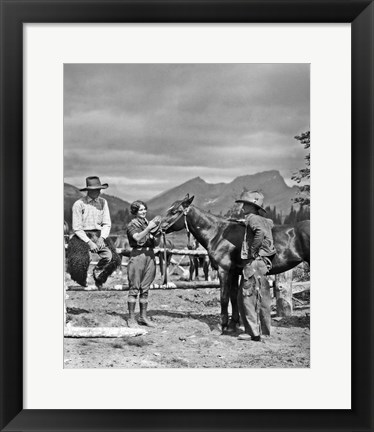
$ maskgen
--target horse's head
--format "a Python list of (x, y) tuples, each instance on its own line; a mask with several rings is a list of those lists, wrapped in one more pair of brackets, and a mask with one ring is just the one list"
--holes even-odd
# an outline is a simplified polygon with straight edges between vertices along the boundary
[(194, 196), (190, 198), (188, 193), (182, 200), (175, 201), (167, 211), (166, 215), (163, 219), (161, 225), (162, 230), (168, 233), (181, 230), (185, 227), (185, 223), (183, 218), (183, 214), (187, 211), (193, 200)]

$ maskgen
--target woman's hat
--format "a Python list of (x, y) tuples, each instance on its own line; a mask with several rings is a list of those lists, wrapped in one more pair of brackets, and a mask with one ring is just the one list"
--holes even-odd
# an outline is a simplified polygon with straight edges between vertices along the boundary
[(108, 184), (107, 183), (101, 184), (99, 177), (95, 176), (91, 176), (86, 178), (86, 187), (79, 190), (81, 191), (85, 191), (99, 189), (104, 189), (108, 188)]
[(252, 204), (266, 213), (266, 211), (263, 207), (264, 198), (263, 194), (257, 191), (246, 191), (241, 194), (240, 199), (235, 201), (236, 202), (247, 203)]

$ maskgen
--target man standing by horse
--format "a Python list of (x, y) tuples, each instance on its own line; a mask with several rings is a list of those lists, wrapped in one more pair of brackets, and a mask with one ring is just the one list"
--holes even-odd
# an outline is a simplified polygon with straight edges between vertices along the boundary
[(268, 219), (264, 216), (266, 212), (263, 207), (264, 195), (257, 191), (245, 191), (237, 202), (242, 204), (242, 210), (245, 216), (245, 222), (246, 228), (241, 251), (241, 257), (245, 263), (243, 270), (243, 275), (238, 296), (238, 302), (239, 310), (246, 332), (238, 336), (240, 340), (246, 340), (261, 341), (261, 334), (270, 336), (271, 314), (271, 305), (270, 288), (269, 283), (265, 275), (269, 272), (272, 267), (272, 261), (276, 252), (273, 241), (272, 230), (274, 225), (272, 220)]
[(96, 176), (86, 177), (86, 186), (79, 191), (86, 191), (87, 195), (81, 198), (74, 203), (72, 209), (72, 222), (74, 234), (68, 245), (67, 256), (67, 270), (73, 279), (83, 286), (87, 286), (87, 273), (90, 260), (89, 252), (98, 254), (100, 259), (93, 271), (95, 285), (100, 289), (107, 279), (113, 272), (121, 262), (121, 258), (117, 255), (113, 246), (108, 238), (111, 227), (111, 220), (107, 201), (103, 198), (99, 196), (102, 190), (107, 188), (109, 184), (101, 184), (99, 177)]

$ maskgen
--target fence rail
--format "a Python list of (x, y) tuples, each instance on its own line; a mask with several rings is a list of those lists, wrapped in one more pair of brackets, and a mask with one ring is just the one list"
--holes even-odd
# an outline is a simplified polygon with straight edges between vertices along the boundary
[[(170, 290), (173, 289), (196, 289), (217, 288), (221, 287), (219, 281), (177, 281), (173, 282), (169, 282), (166, 284), (151, 284), (150, 289)], [(86, 287), (83, 287), (79, 285), (73, 285), (67, 286), (67, 291), (76, 291), (87, 292), (100, 291), (104, 292), (109, 291), (115, 291), (119, 292), (124, 291), (128, 291), (130, 287), (126, 284), (118, 284), (104, 287), (99, 290), (95, 285), (90, 285)], [(296, 294), (302, 292), (310, 290), (310, 282), (301, 282), (303, 283), (294, 282), (292, 285), (292, 294)]]
[[(283, 274), (280, 280), (280, 275), (276, 276), (273, 282), (273, 293), (276, 299), (277, 309), (276, 315), (281, 316), (287, 316), (292, 315), (294, 294), (310, 290), (310, 282), (298, 282), (292, 281), (292, 270)], [(135, 336), (141, 334), (146, 334), (145, 329), (138, 333), (129, 328), (78, 328), (65, 325), (65, 337), (112, 337)], [(196, 289), (217, 288), (221, 287), (219, 281), (216, 280), (212, 281), (181, 281), (169, 282), (162, 284), (152, 284), (150, 288), (162, 290), (183, 289)], [(170, 273), (171, 275), (174, 269), (180, 267), (185, 256), (195, 256), (199, 257), (208, 255), (207, 251), (203, 250), (154, 248), (155, 254), (160, 254), (177, 255), (182, 256), (177, 263), (173, 258), (171, 261), (174, 267)], [(65, 291), (95, 292), (104, 291), (128, 292), (129, 288), (128, 284), (122, 284), (111, 286), (106, 286), (99, 290), (96, 286), (83, 287), (79, 285), (75, 285), (67, 286), (65, 283)], [(120, 253), (125, 249), (117, 248), (115, 252)], [(301, 305), (294, 309), (304, 308), (309, 306)], [(65, 317), (66, 315), (66, 304), (65, 306)], [(127, 252), (132, 252), (128, 249)], [(121, 264), (126, 266), (126, 263)]]
[[(219, 288), (220, 286), (219, 281), (177, 281), (173, 282), (169, 282), (166, 284), (152, 284), (149, 289), (158, 289), (162, 290), (175, 289), (188, 289), (211, 288)], [(67, 287), (67, 291), (82, 291), (86, 292), (99, 291), (128, 291), (130, 287), (126, 284), (120, 284), (104, 287), (99, 290), (97, 288), (94, 284), (86, 287), (83, 287), (79, 285), (72, 285)]]
[[(200, 256), (207, 256), (209, 252), (199, 249), (201, 250), (180, 249), (154, 248), (154, 252), (155, 254), (160, 253), (164, 253), (165, 251), (170, 254), (175, 255), (179, 255)], [(124, 251), (130, 254), (131, 250), (131, 249), (116, 248), (116, 252), (119, 254)], [(65, 250), (68, 246), (67, 243), (66, 245), (65, 243)]]

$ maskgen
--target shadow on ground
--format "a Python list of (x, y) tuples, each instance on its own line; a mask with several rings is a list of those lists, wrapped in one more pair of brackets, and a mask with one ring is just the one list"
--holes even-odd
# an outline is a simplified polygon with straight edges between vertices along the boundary
[(272, 319), (272, 326), (277, 327), (286, 327), (288, 328), (293, 327), (306, 328), (310, 328), (310, 319), (309, 315), (305, 315), (303, 316), (298, 316), (284, 317), (278, 320), (276, 320)]

